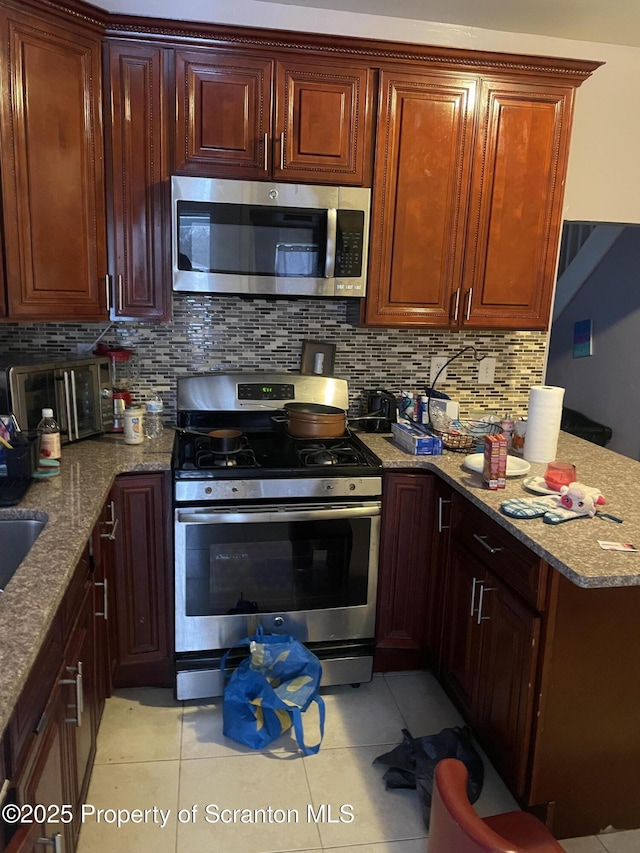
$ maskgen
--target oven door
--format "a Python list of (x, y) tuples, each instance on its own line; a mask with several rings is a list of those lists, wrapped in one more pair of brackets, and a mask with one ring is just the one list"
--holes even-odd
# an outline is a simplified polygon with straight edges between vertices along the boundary
[(304, 643), (374, 637), (380, 512), (379, 500), (355, 504), (264, 506), (175, 509), (175, 558), (176, 562), (175, 635), (177, 652), (224, 649), (235, 645), (261, 625), (266, 632), (291, 633)]

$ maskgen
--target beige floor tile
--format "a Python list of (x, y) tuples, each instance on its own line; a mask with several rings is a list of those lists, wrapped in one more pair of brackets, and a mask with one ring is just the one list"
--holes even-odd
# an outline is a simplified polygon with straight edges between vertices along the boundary
[(444, 728), (463, 724), (463, 720), (433, 675), (428, 672), (402, 673), (386, 675), (385, 679), (411, 734), (415, 737), (437, 733)]
[(97, 741), (96, 764), (101, 764), (179, 759), (182, 727), (182, 702), (175, 702), (171, 689), (137, 688), (119, 691), (107, 700)]
[[(562, 840), (560, 843), (567, 853), (605, 853), (605, 849), (600, 843), (597, 836), (589, 836)], [(637, 853), (638, 848), (634, 848), (634, 853)]]
[[(326, 688), (321, 691), (326, 710), (325, 730), (322, 749), (367, 745), (386, 744), (401, 740), (404, 722), (384, 678), (376, 676), (371, 683), (362, 684), (359, 688), (354, 688), (349, 685), (345, 686)], [(318, 731), (313, 725), (315, 716), (310, 712), (308, 730), (304, 732), (308, 743), (316, 743), (318, 739)]]
[(318, 825), (324, 847), (364, 844), (384, 841), (420, 838), (426, 834), (417, 793), (412, 790), (386, 791), (382, 778), (385, 768), (372, 764), (374, 758), (388, 750), (390, 744), (339, 749), (321, 750), (319, 754), (304, 759), (314, 806), (317, 810), (321, 804), (332, 805), (332, 818), (337, 819), (342, 805), (352, 805), (354, 819), (350, 822), (323, 822)]
[[(312, 802), (302, 758), (279, 754), (257, 754), (181, 761), (179, 808), (190, 809), (197, 807), (195, 819), (178, 825), (178, 851), (197, 851), (214, 850), (218, 853), (272, 853), (280, 851), (315, 849), (321, 846), (318, 827), (307, 819), (307, 805)], [(222, 809), (272, 810), (272, 819), (242, 823), (240, 817), (233, 823), (214, 822), (216, 814), (222, 815)]]
[[(157, 821), (153, 821), (153, 812), (149, 811), (147, 821), (140, 823), (128, 823), (120, 827), (113, 823), (105, 822), (113, 817), (111, 812), (104, 812), (100, 817), (87, 813), (80, 835), (77, 853), (104, 853), (108, 851), (129, 851), (137, 853), (176, 853), (178, 786), (180, 761), (164, 761), (94, 766), (86, 803), (96, 809), (123, 810), (130, 812), (135, 809), (150, 810), (156, 809)], [(168, 813), (165, 825), (161, 826), (162, 819), (159, 810)]]
[(634, 830), (630, 831), (623, 831), (611, 833), (604, 833), (597, 836), (604, 849), (610, 853), (638, 853), (640, 850), (640, 830)]

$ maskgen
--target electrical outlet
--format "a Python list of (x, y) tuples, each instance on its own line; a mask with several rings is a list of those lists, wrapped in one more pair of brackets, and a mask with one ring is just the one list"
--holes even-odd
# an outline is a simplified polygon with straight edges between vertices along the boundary
[(445, 355), (441, 357), (431, 357), (430, 384), (432, 387), (437, 375), (438, 377), (438, 381), (441, 382), (446, 379), (446, 369), (442, 370), (442, 373), (438, 373), (449, 360)]
[(493, 384), (495, 375), (496, 359), (495, 357), (485, 357), (479, 362), (478, 369), (478, 384)]

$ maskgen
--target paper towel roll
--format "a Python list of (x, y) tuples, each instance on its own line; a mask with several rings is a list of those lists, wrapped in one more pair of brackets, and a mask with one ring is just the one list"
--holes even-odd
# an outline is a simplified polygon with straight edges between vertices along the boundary
[(565, 388), (553, 386), (534, 386), (530, 389), (526, 431), (523, 455), (525, 459), (531, 462), (550, 462), (556, 460), (557, 445), (562, 414), (562, 407)]

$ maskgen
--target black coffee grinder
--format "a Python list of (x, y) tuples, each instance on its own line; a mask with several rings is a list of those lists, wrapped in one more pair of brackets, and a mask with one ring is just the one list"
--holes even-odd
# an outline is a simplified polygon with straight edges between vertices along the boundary
[(395, 395), (383, 389), (377, 389), (364, 392), (367, 415), (379, 415), (378, 419), (374, 418), (362, 421), (361, 425), (366, 432), (387, 433), (391, 432), (391, 424), (396, 422), (396, 410), (397, 404)]

